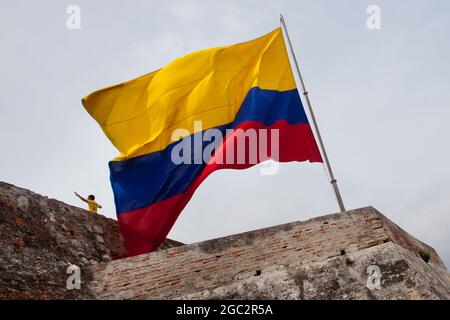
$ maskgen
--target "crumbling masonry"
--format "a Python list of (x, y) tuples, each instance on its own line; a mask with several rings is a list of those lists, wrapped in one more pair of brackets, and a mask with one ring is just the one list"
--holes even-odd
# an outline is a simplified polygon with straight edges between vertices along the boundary
[[(292, 223), (187, 245), (167, 239), (159, 251), (126, 259), (123, 243), (115, 221), (5, 183), (0, 183), (0, 299), (450, 299), (450, 275), (435, 250), (411, 236), (372, 207), (319, 217), (306, 221)], [(81, 266), (81, 288), (69, 290), (67, 286), (67, 268), (71, 265)]]

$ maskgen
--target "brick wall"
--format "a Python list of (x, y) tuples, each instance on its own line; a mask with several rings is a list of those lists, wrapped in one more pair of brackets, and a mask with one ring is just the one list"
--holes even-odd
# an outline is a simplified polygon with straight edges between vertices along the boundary
[[(382, 298), (409, 298), (414, 297), (429, 298), (450, 297), (450, 282), (444, 265), (433, 249), (410, 236), (372, 208), (365, 208), (342, 214), (329, 215), (303, 222), (297, 222), (179, 247), (100, 265), (92, 268), (94, 280), (89, 284), (94, 293), (101, 299), (157, 299), (194, 298), (231, 299), (236, 298), (271, 299), (358, 298), (365, 299), (373, 297)], [(365, 286), (367, 266), (378, 263), (387, 276), (384, 278), (387, 291), (370, 293)], [(431, 259), (427, 265), (418, 255), (418, 248), (431, 252)], [(391, 232), (395, 227), (396, 233)], [(396, 243), (399, 238), (402, 242)]]
[[(125, 251), (116, 221), (63, 203), (5, 183), (0, 183), (0, 299), (250, 299), (450, 299), (450, 277), (438, 254), (430, 247), (414, 238), (372, 207), (316, 218), (187, 245), (167, 239), (160, 251), (125, 259)], [(72, 264), (81, 266), (81, 290), (66, 289), (67, 267)], [(382, 272), (380, 291), (367, 288), (367, 267), (376, 264)], [(430, 260), (427, 264), (418, 254), (419, 250), (430, 252)]]
[[(90, 292), (85, 286), (78, 292), (66, 290), (67, 268), (71, 263), (81, 267), (126, 257), (126, 253), (116, 220), (110, 219), (98, 214), (93, 214), (87, 211), (6, 183), (0, 182), (0, 298), (16, 299), (63, 298), (90, 297)], [(170, 240), (164, 244), (162, 248), (169, 248), (181, 244)], [(88, 281), (90, 275), (87, 269), (83, 269), (84, 280)]]

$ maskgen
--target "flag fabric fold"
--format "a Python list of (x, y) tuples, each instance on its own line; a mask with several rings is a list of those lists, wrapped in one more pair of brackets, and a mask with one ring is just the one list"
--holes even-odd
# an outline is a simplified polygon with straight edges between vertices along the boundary
[[(110, 176), (120, 228), (124, 237), (129, 256), (155, 250), (159, 247), (197, 188), (208, 175), (219, 169), (244, 169), (269, 159), (281, 162), (300, 161), (323, 162), (298, 93), (283, 38), (280, 27), (272, 32), (255, 40), (230, 46), (203, 50), (177, 59), (164, 68), (135, 79), (97, 91), (83, 98), (83, 105), (92, 117), (98, 122), (105, 134), (120, 152), (119, 156), (109, 163)], [(260, 132), (276, 132), (277, 136), (261, 135)], [(256, 141), (255, 148), (246, 140), (253, 137)], [(174, 161), (174, 154), (182, 158), (184, 162)], [(244, 142), (244, 149), (239, 149), (239, 140)]]

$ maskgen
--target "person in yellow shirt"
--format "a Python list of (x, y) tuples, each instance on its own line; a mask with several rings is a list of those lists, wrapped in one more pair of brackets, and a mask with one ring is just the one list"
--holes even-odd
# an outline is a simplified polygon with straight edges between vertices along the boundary
[(87, 199), (86, 199), (81, 196), (76, 192), (74, 192), (77, 197), (84, 202), (86, 202), (88, 205), (88, 210), (93, 213), (97, 213), (98, 208), (102, 208), (102, 206), (95, 201), (95, 196), (93, 195), (89, 195)]

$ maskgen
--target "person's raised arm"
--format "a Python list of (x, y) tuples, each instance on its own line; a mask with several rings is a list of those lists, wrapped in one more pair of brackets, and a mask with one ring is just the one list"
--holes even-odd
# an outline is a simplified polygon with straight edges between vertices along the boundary
[(76, 192), (74, 192), (77, 197), (84, 202), (88, 203), (86, 202), (88, 202), (87, 199), (86, 199), (81, 196)]

